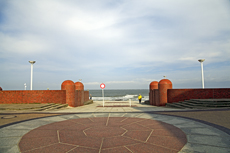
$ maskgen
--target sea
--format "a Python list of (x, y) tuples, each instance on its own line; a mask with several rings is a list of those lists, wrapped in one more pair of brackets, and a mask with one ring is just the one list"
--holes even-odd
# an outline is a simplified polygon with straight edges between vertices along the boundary
[[(143, 98), (142, 97), (142, 101), (150, 100), (149, 99), (149, 90), (147, 89), (104, 89), (104, 100), (107, 101), (128, 101), (130, 98), (133, 101), (138, 101), (138, 95), (141, 94)], [(97, 101), (103, 101), (102, 92), (102, 90), (89, 90), (89, 94), (93, 95), (92, 96), (92, 100)]]

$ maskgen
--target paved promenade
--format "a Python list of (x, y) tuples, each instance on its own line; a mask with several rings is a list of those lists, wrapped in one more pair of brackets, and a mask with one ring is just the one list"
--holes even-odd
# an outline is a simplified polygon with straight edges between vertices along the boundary
[(173, 109), (162, 107), (158, 107), (132, 102), (132, 107), (127, 107), (131, 104), (128, 102), (106, 102), (104, 108), (102, 102), (95, 102), (92, 104), (74, 108), (69, 107), (59, 110), (36, 112), (28, 109), (14, 110), (0, 110), (0, 153), (17, 153), (21, 152), (30, 153), (39, 153), (43, 152), (52, 153), (95, 153), (121, 153), (152, 153), (156, 152), (169, 153), (179, 152), (184, 153), (205, 153), (230, 153), (230, 128), (229, 121), (230, 109), (208, 110), (187, 110)]

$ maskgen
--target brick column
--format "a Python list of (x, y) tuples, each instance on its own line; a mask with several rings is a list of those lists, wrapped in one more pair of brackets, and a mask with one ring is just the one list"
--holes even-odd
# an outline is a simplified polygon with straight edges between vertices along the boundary
[(80, 106), (84, 105), (84, 101), (83, 103), (84, 99), (84, 91), (82, 90), (75, 90), (75, 102), (76, 106)]
[(160, 106), (165, 106), (165, 105), (167, 102), (167, 91), (168, 89), (172, 89), (172, 82), (170, 80), (166, 79), (162, 79), (159, 83), (158, 87), (159, 89), (159, 98)]
[(77, 106), (83, 106), (84, 104), (84, 85), (80, 82), (75, 82), (75, 101)]
[(150, 87), (148, 88), (150, 88), (149, 97), (150, 105), (156, 105), (154, 100), (155, 94), (154, 93), (154, 89), (158, 89), (158, 82), (156, 81), (154, 81), (150, 83)]
[(75, 104), (75, 87), (74, 82), (70, 80), (67, 80), (63, 82), (61, 86), (61, 90), (66, 90), (66, 102), (69, 106), (76, 107)]
[(75, 90), (84, 90), (84, 85), (80, 82), (76, 82), (74, 83), (75, 85)]
[(154, 94), (154, 105), (156, 106), (160, 106), (159, 93), (159, 89), (155, 89), (153, 90)]

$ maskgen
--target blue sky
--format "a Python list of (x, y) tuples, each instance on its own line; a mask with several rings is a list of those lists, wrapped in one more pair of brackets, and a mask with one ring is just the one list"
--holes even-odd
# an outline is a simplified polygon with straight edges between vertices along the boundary
[(103, 82), (106, 84), (106, 89), (149, 89), (149, 84), (153, 81), (159, 81), (165, 76), (173, 82), (173, 88), (201, 88), (201, 69), (198, 59), (204, 58), (204, 75), (206, 88), (230, 88), (230, 0), (160, 0), (83, 0), (6, 0), (0, 0), (0, 86), (5, 90), (23, 90), (26, 82), (28, 90), (30, 85), (30, 65), (29, 60), (35, 60), (34, 69), (33, 89), (38, 90), (48, 89), (59, 90), (61, 87), (61, 83), (65, 80), (72, 80), (75, 82), (81, 79), (86, 89), (100, 89), (99, 85)]

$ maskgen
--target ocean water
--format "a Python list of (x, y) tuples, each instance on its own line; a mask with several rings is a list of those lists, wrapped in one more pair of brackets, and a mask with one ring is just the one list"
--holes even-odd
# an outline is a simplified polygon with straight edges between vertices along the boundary
[[(104, 100), (107, 101), (128, 101), (130, 98), (133, 101), (138, 101), (138, 95), (141, 94), (143, 98), (142, 97), (142, 101), (149, 100), (149, 90), (147, 89), (118, 89), (114, 90), (108, 89), (109, 90), (104, 89)], [(96, 101), (102, 101), (103, 99), (102, 94), (102, 90), (89, 90), (89, 94), (93, 95), (92, 96), (92, 99)]]

